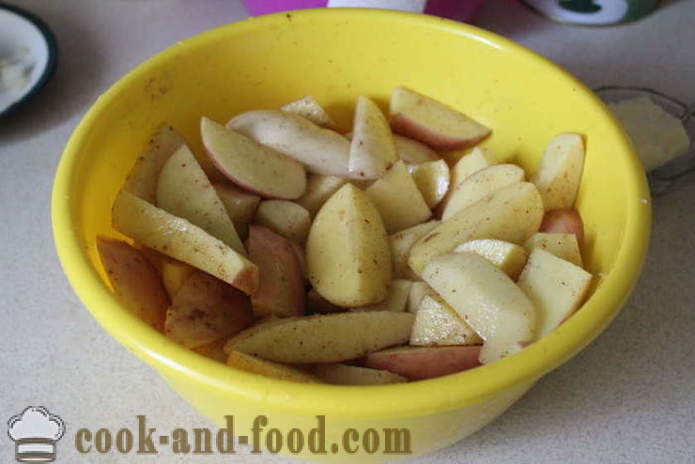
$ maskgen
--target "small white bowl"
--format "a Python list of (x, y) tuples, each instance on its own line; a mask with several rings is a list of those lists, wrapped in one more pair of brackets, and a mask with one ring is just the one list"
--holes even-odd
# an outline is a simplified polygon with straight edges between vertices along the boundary
[[(35, 16), (16, 7), (0, 3), (0, 118), (6, 116), (32, 97), (45, 85), (55, 71), (57, 59), (57, 46), (54, 36), (44, 22)], [(3, 75), (8, 80), (4, 84)]]

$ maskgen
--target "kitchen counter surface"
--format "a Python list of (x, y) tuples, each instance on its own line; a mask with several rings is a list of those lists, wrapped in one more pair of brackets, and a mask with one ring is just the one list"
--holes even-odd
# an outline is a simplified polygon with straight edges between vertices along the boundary
[[(0, 294), (5, 302), (0, 308), (0, 422), (32, 405), (42, 405), (63, 418), (69, 431), (58, 445), (58, 462), (153, 462), (150, 456), (112, 454), (79, 456), (72, 441), (77, 428), (137, 429), (135, 416), (142, 413), (157, 430), (206, 426), (206, 420), (174, 393), (156, 373), (109, 337), (83, 308), (63, 276), (54, 251), (49, 218), (49, 202), (53, 173), (66, 140), (86, 109), (115, 79), (149, 56), (175, 42), (212, 27), (246, 17), (245, 9), (235, 0), (13, 0), (15, 4), (31, 10), (46, 20), (57, 34), (61, 55), (57, 74), (40, 95), (10, 118), (0, 121), (0, 263)], [(466, 440), (434, 454), (409, 461), (446, 464), (553, 463), (695, 463), (695, 256), (695, 182), (694, 178), (677, 191), (654, 199), (654, 227), (651, 249), (642, 278), (625, 309), (606, 332), (578, 356), (546, 377), (507, 413), (485, 429)], [(508, 0), (490, 0), (475, 23), (520, 42), (563, 65), (593, 87), (604, 83), (655, 87), (690, 102), (695, 102), (695, 2), (671, 0), (657, 13), (636, 24), (602, 28), (580, 28), (553, 23)], [(237, 455), (224, 459), (230, 463), (282, 463), (295, 461), (276, 456), (253, 457), (242, 447)], [(167, 463), (220, 462), (221, 458), (206, 456), (179, 456), (160, 450)], [(14, 445), (3, 431), (0, 435), (0, 462), (11, 462)]]

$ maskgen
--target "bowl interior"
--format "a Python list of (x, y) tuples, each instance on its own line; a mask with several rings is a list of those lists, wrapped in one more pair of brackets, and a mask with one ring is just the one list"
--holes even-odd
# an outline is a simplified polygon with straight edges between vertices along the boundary
[[(390, 92), (395, 85), (404, 85), (444, 101), (492, 127), (495, 133), (483, 144), (503, 158), (516, 161), (532, 173), (549, 139), (558, 132), (571, 131), (586, 135), (587, 161), (577, 203), (586, 227), (585, 263), (596, 277), (595, 292), (584, 308), (552, 335), (515, 356), (492, 365), (448, 377), (396, 387), (367, 387), (376, 392), (397, 388), (419, 397), (410, 406), (429, 407), (436, 401), (470, 401), (520, 381), (535, 379), (576, 353), (604, 328), (616, 313), (637, 278), (648, 238), (649, 198), (642, 170), (623, 134), (598, 99), (572, 77), (536, 55), (493, 34), (469, 26), (425, 16), (391, 12), (355, 10), (318, 10), (274, 15), (226, 26), (177, 44), (129, 73), (96, 102), (72, 137), (56, 177), (53, 210), (57, 246), (64, 267), (75, 289), (98, 320), (125, 345), (149, 361), (182, 370), (194, 369), (199, 378), (223, 386), (230, 382), (230, 370), (182, 349), (133, 319), (109, 294), (94, 247), (96, 234), (119, 236), (110, 226), (110, 207), (131, 166), (153, 129), (164, 120), (180, 130), (205, 164), (198, 128), (202, 114), (222, 122), (242, 111), (257, 108), (274, 108), (305, 95), (314, 95), (345, 130), (350, 127), (353, 103), (359, 94), (374, 98), (385, 110)], [(334, 393), (328, 386), (304, 387), (292, 393), (310, 399)], [(345, 388), (343, 407), (347, 408), (364, 399)], [(428, 385), (437, 384), (445, 399), (434, 398)], [(234, 373), (248, 382), (262, 382), (249, 374)], [(263, 379), (271, 394), (274, 386), (285, 382)]]

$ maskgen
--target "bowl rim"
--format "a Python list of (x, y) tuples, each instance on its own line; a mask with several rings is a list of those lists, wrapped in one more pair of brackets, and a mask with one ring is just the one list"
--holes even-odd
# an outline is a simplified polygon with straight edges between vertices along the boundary
[(95, 319), (124, 346), (157, 369), (168, 379), (186, 378), (228, 395), (262, 404), (270, 410), (301, 414), (321, 414), (354, 417), (381, 418), (431, 414), (455, 409), (491, 398), (518, 385), (530, 385), (545, 374), (561, 365), (591, 342), (615, 317), (637, 281), (648, 247), (651, 219), (651, 203), (644, 171), (626, 135), (600, 99), (576, 78), (559, 66), (531, 50), (493, 33), (473, 26), (435, 17), (396, 11), (361, 9), (316, 9), (280, 13), (252, 18), (214, 28), (185, 40), (185, 44), (199, 44), (228, 34), (287, 22), (287, 14), (318, 20), (325, 16), (347, 20), (376, 16), (425, 26), (486, 43), (533, 61), (546, 70), (567, 80), (587, 97), (600, 111), (602, 122), (615, 132), (618, 142), (614, 149), (615, 155), (625, 158), (625, 185), (628, 199), (623, 243), (615, 258), (614, 266), (579, 312), (552, 333), (516, 354), (497, 362), (459, 373), (438, 378), (408, 383), (377, 386), (344, 386), (296, 383), (264, 377), (235, 369), (201, 356), (171, 341), (122, 309), (93, 267), (83, 247), (73, 215), (71, 193), (80, 163), (79, 150), (98, 115), (130, 81), (171, 58), (180, 49), (182, 42), (151, 57), (130, 71), (101, 96), (83, 118), (71, 136), (60, 160), (55, 177), (51, 207), (55, 246), (64, 271), (74, 290)]

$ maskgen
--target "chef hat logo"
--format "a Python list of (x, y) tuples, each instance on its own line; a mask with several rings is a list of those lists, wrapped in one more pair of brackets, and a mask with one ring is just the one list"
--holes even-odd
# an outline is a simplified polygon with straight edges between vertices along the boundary
[(8, 425), (8, 433), (10, 437), (16, 443), (16, 459), (20, 462), (50, 462), (55, 460), (56, 452), (55, 444), (64, 434), (65, 426), (61, 418), (50, 413), (46, 408), (29, 406), (21, 413), (10, 418)]

